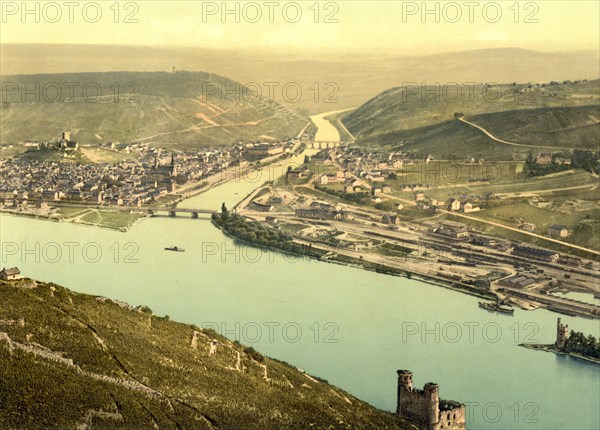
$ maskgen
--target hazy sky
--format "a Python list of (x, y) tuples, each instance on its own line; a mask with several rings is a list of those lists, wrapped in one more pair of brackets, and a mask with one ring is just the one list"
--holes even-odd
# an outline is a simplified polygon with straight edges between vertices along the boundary
[[(0, 33), (1, 43), (69, 43), (168, 46), (194, 46), (231, 49), (260, 49), (277, 48), (337, 51), (365, 51), (371, 53), (422, 53), (464, 50), (491, 47), (516, 47), (541, 50), (599, 49), (600, 10), (598, 1), (467, 1), (446, 2), (398, 1), (297, 1), (218, 2), (190, 1), (74, 1), (71, 7), (68, 1), (27, 1), (25, 12), (22, 1), (2, 1)], [(224, 8), (230, 12), (223, 17)]]

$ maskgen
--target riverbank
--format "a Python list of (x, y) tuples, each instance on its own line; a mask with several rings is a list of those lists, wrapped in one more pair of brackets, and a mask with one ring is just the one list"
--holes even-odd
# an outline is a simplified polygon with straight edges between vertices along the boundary
[[(307, 244), (295, 240), (290, 236), (284, 235), (281, 231), (266, 227), (260, 222), (235, 214), (229, 215), (229, 221), (220, 219), (221, 214), (214, 214), (212, 223), (229, 237), (244, 244), (262, 249), (303, 257), (313, 258), (320, 261), (358, 268), (368, 271), (420, 281), (470, 295), (476, 297), (489, 300), (496, 300), (497, 296), (492, 291), (484, 291), (477, 287), (421, 273), (405, 268), (401, 269), (394, 267), (365, 260), (323, 249), (318, 245)], [(264, 232), (269, 232), (279, 235), (277, 240), (258, 240), (258, 237), (264, 237)], [(239, 227), (235, 229), (230, 228), (232, 223)], [(262, 230), (258, 234), (253, 231), (258, 229)], [(257, 240), (250, 240), (249, 237), (255, 237)]]
[(347, 142), (354, 142), (355, 138), (343, 123), (342, 120), (349, 114), (358, 108), (350, 108), (350, 109), (339, 111), (324, 117), (324, 119), (330, 122), (338, 131), (341, 140)]
[[(62, 203), (56, 203), (48, 202), (48, 209), (40, 209), (31, 205), (17, 209), (0, 207), (0, 213), (6, 213), (11, 215), (58, 222), (69, 222), (76, 224), (112, 230), (122, 232), (126, 232), (140, 221), (149, 217), (148, 211), (153, 209), (153, 205), (146, 205), (139, 207), (132, 207), (120, 206), (113, 210), (109, 207), (84, 202)], [(280, 154), (260, 160), (261, 166), (256, 168), (246, 167), (242, 168), (233, 167), (206, 177), (199, 181), (192, 181), (175, 192), (165, 195), (157, 201), (158, 207), (163, 208), (176, 205), (184, 201), (207, 192), (232, 180), (241, 180), (253, 172), (261, 172), (288, 158), (286, 154)], [(274, 177), (274, 172), (267, 170), (267, 177)], [(84, 217), (99, 218), (85, 221)], [(72, 213), (59, 213), (62, 211), (71, 211)]]
[(246, 221), (243, 217), (236, 214), (222, 213), (214, 213), (212, 217), (212, 224), (221, 229), (226, 235), (241, 242), (257, 247), (263, 247), (266, 249), (273, 249), (278, 251), (301, 256), (314, 257), (321, 257), (324, 253), (318, 250), (313, 250), (312, 246), (306, 246), (295, 243), (290, 236), (280, 231), (269, 228), (256, 221)]
[(311, 116), (311, 120), (317, 128), (317, 132), (315, 136), (315, 141), (339, 142), (341, 138), (340, 132), (337, 126), (327, 118), (355, 109), (354, 107), (349, 109), (345, 109), (327, 112)]
[(375, 268), (367, 265), (361, 260), (348, 257), (351, 261), (346, 261), (338, 256), (319, 261), (329, 262), (346, 266), (353, 267), (372, 272), (415, 280), (454, 291), (466, 294), (471, 296), (488, 300), (496, 300), (496, 296), (492, 292), (480, 291), (473, 287), (463, 285), (459, 285), (451, 281), (447, 281), (442, 279), (429, 276), (409, 270), (403, 270), (395, 269), (389, 266), (381, 265), (374, 263)]
[[(93, 227), (120, 232), (127, 232), (131, 228), (142, 220), (151, 217), (146, 213), (133, 210), (130, 212), (106, 210), (100, 207), (86, 206), (81, 206), (82, 215), (75, 217), (68, 215), (62, 216), (56, 213), (46, 213), (26, 212), (15, 210), (0, 208), (0, 213), (16, 216), (60, 223), (65, 222), (80, 225)], [(82, 219), (89, 215), (97, 215), (102, 219), (97, 222), (86, 221)], [(103, 216), (107, 216), (106, 220), (102, 221)], [(60, 211), (60, 206), (55, 207)]]
[(569, 356), (577, 359), (600, 365), (600, 359), (594, 357), (590, 357), (580, 354), (570, 352), (566, 352), (558, 349), (552, 344), (547, 345), (545, 344), (522, 343), (518, 345), (520, 346), (529, 349), (540, 351), (549, 352), (559, 355)]

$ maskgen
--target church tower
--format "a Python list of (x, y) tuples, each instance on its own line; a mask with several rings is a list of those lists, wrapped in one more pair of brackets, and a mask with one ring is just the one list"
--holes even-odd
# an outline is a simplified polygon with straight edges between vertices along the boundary
[(171, 176), (177, 176), (177, 170), (175, 162), (175, 154), (173, 153), (171, 157), (171, 165), (170, 172)]

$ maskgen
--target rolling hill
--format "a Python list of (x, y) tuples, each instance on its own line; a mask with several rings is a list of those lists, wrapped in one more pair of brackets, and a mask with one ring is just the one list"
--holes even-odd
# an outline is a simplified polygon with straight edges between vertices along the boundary
[[(513, 84), (490, 87), (480, 86), (472, 87), (459, 98), (457, 92), (451, 93), (434, 87), (420, 88), (394, 88), (384, 92), (343, 118), (344, 123), (357, 139), (359, 144), (388, 147), (446, 159), (454, 159), (468, 156), (490, 159), (514, 159), (522, 159), (522, 153), (543, 150), (546, 146), (549, 150), (596, 149), (600, 138), (600, 80), (588, 82), (518, 85)], [(484, 129), (496, 139), (491, 138), (479, 129), (456, 119), (456, 115), (465, 117), (468, 122)]]
[(262, 429), (269, 428), (404, 429), (413, 428), (391, 413), (378, 410), (348, 394), (287, 364), (263, 356), (253, 349), (231, 341), (211, 331), (169, 321), (168, 317), (154, 317), (148, 308), (137, 308), (105, 298), (74, 293), (60, 286), (26, 280), (0, 283), (0, 428), (46, 429), (51, 428), (110, 429), (183, 428), (206, 429)]
[(134, 141), (149, 142), (158, 145), (176, 145), (180, 148), (231, 144), (243, 139), (252, 140), (263, 134), (277, 138), (293, 137), (306, 125), (307, 121), (275, 102), (261, 97), (232, 80), (213, 74), (201, 72), (105, 72), (101, 73), (80, 73), (2, 76), (2, 92), (0, 141), (5, 145), (23, 142), (52, 140), (63, 131), (71, 131), (80, 145), (93, 145), (110, 142), (130, 143)]
[(521, 144), (597, 150), (600, 142), (600, 104), (587, 106), (562, 108), (558, 107), (526, 110), (518, 110), (473, 116), (473, 121), (496, 136), (508, 141), (517, 142)]
[(431, 154), (435, 159), (454, 160), (473, 157), (477, 159), (496, 160), (525, 160), (530, 152), (536, 153), (541, 151), (569, 153), (573, 149), (597, 150), (600, 137), (600, 124), (592, 119), (599, 111), (594, 105), (574, 108), (558, 108), (512, 111), (469, 116), (465, 119), (471, 123), (482, 127), (497, 138), (515, 144), (507, 144), (496, 141), (474, 127), (457, 119), (453, 119), (432, 125), (360, 137), (357, 144), (378, 149), (405, 151), (424, 158)]

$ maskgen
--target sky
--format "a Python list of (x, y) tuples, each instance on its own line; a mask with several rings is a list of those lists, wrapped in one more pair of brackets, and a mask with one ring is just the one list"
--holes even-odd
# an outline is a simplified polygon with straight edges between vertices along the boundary
[(426, 1), (258, 1), (254, 2), (220, 1), (33, 1), (25, 2), (0, 0), (0, 42), (5, 43), (66, 43), (197, 47), (222, 49), (310, 51), (388, 53), (398, 52), (420, 54), (498, 47), (514, 47), (546, 51), (563, 50), (598, 50), (600, 37), (600, 2), (596, 0), (574, 1)]

